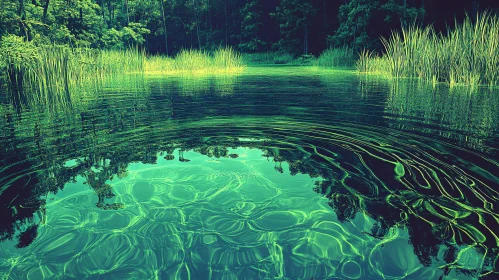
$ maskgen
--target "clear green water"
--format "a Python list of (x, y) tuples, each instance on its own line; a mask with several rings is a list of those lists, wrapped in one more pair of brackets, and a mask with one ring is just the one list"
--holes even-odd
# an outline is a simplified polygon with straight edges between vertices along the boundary
[(3, 279), (440, 279), (493, 279), (497, 277), (499, 170), (499, 91), (486, 88), (475, 91), (426, 86), (410, 81), (392, 81), (357, 75), (349, 71), (328, 71), (302, 67), (263, 67), (246, 69), (240, 76), (170, 77), (122, 77), (51, 102), (30, 93), (13, 98), (5, 92), (0, 109), (0, 275)]

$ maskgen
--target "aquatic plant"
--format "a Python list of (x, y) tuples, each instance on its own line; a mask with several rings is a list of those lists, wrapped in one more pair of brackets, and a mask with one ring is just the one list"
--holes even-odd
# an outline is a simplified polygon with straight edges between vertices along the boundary
[(16, 87), (22, 87), (23, 83), (23, 76), (33, 76), (34, 74), (36, 61), (38, 61), (39, 56), (37, 47), (31, 42), (27, 42), (21, 37), (10, 35), (2, 37), (0, 48), (0, 69), (2, 73), (6, 73), (6, 78), (9, 84)]
[(189, 50), (183, 50), (175, 56), (174, 70), (190, 70), (188, 71), (196, 70), (207, 69), (211, 67), (211, 59), (208, 53), (204, 51), (191, 49)]
[(248, 64), (288, 64), (293, 63), (294, 59), (295, 59), (294, 56), (288, 53), (284, 52), (273, 52), (267, 51), (269, 52), (247, 54), (249, 53), (247, 53), (242, 55), (244, 62)]
[[(379, 72), (386, 73), (394, 77), (417, 77), (426, 82), (434, 83), (445, 82), (452, 86), (459, 84), (468, 85), (476, 85), (481, 84), (493, 86), (499, 84), (499, 17), (488, 12), (478, 14), (475, 22), (467, 16), (462, 24), (456, 23), (455, 29), (448, 29), (447, 34), (437, 34), (431, 25), (425, 28), (414, 26), (403, 28), (401, 32), (393, 32), (390, 38), (382, 40), (386, 52), (381, 58), (388, 62), (388, 68), (381, 62), (372, 63), (380, 56), (372, 56), (366, 57), (361, 55), (358, 63), (359, 71), (366, 70), (372, 72)], [(367, 69), (366, 65), (372, 66)]]
[(213, 57), (213, 62), (212, 66), (216, 68), (220, 68), (228, 70), (233, 69), (244, 67), (244, 63), (240, 54), (234, 51), (231, 47), (226, 47), (228, 48), (220, 48), (215, 51)]
[(340, 67), (351, 66), (355, 65), (355, 56), (352, 48), (345, 47), (338, 48), (331, 48), (324, 50), (317, 60), (315, 64), (322, 67)]
[(370, 72), (374, 70), (375, 68), (373, 64), (375, 55), (374, 52), (364, 49), (358, 55), (359, 57), (355, 64), (356, 67), (359, 72)]
[(97, 88), (105, 79), (125, 74), (140, 73), (147, 71), (167, 72), (184, 71), (240, 71), (244, 66), (241, 56), (231, 48), (220, 48), (210, 55), (207, 51), (193, 50), (183, 50), (173, 58), (162, 56), (146, 56), (145, 52), (136, 48), (124, 50), (99, 50), (87, 48), (71, 48), (67, 46), (53, 44), (39, 46), (32, 42), (26, 42), (24, 38), (10, 35), (3, 38), (0, 47), (0, 65), (7, 75), (6, 80), (13, 94), (20, 100), (25, 100), (29, 103), (56, 103), (60, 105), (75, 98), (75, 93), (84, 90), (90, 91)]
[(27, 42), (21, 37), (10, 35), (3, 38), (0, 50), (2, 62), (5, 66), (7, 74), (7, 81), (12, 95), (26, 103), (62, 104), (71, 100), (75, 94), (83, 89), (88, 90), (94, 88), (105, 78), (112, 75), (133, 72), (143, 71), (144, 52), (135, 49), (116, 51), (104, 51), (87, 48), (71, 48), (67, 46), (54, 44), (46, 45), (37, 45), (32, 42)]
[(145, 71), (155, 73), (153, 72), (166, 73), (179, 72), (220, 71), (226, 71), (241, 70), (245, 65), (241, 56), (241, 55), (230, 48), (219, 48), (212, 54), (205, 51), (192, 49), (188, 50), (183, 50), (174, 57), (173, 58), (165, 56), (149, 56), (145, 61)]

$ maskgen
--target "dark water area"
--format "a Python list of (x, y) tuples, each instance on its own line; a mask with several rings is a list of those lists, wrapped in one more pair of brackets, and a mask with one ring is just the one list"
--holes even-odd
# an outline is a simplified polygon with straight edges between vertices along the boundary
[(407, 80), (396, 81), (356, 74), (351, 71), (320, 70), (306, 67), (256, 67), (246, 69), (240, 75), (176, 76), (130, 76), (115, 78), (100, 85), (52, 99), (25, 92), (21, 99), (3, 90), (0, 106), (0, 276), (4, 279), (498, 279), (499, 231), (499, 89), (448, 88), (444, 85), (430, 86)]

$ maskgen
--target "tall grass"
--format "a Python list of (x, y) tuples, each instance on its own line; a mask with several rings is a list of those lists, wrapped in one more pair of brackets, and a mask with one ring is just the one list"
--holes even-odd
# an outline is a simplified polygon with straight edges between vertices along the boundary
[(138, 50), (116, 51), (102, 51), (85, 48), (70, 48), (66, 46), (54, 45), (47, 45), (37, 46), (31, 42), (26, 42), (21, 38), (12, 36), (3, 39), (1, 51), (7, 74), (7, 82), (10, 86), (12, 96), (26, 102), (64, 105), (64, 103), (72, 104), (77, 95), (85, 91), (92, 91), (107, 77), (124, 73), (142, 71), (143, 66), (144, 54)]
[(273, 52), (267, 51), (267, 52), (247, 54), (244, 54), (243, 57), (244, 62), (248, 64), (288, 64), (293, 63), (294, 59), (295, 60), (294, 56), (288, 53), (282, 52)]
[(230, 48), (221, 48), (217, 50), (212, 54), (201, 50), (183, 50), (173, 58), (162, 56), (152, 56), (146, 58), (145, 65), (145, 72), (152, 72), (169, 73), (174, 72), (192, 72), (221, 71), (225, 72), (238, 71), (246, 67), (241, 56), (241, 55)]
[(341, 47), (339, 48), (329, 48), (322, 52), (322, 54), (317, 58), (315, 65), (323, 67), (338, 67), (355, 66), (355, 56), (353, 50), (347, 47)]
[(231, 71), (243, 69), (244, 65), (240, 55), (230, 48), (218, 49), (212, 54), (197, 50), (183, 50), (174, 58), (159, 56), (147, 57), (143, 51), (136, 49), (118, 51), (100, 50), (85, 48), (69, 48), (68, 46), (52, 45), (37, 46), (32, 42), (26, 42), (23, 38), (14, 36), (7, 36), (2, 39), (0, 47), (0, 71), (7, 73), (6, 80), (14, 97), (20, 100), (36, 100), (36, 103), (55, 104), (72, 103), (77, 92), (81, 93), (83, 88), (94, 92), (105, 79), (115, 76), (132, 73), (144, 73), (144, 71), (208, 71)]
[(220, 48), (216, 50), (213, 56), (213, 66), (217, 68), (228, 69), (235, 69), (239, 68), (244, 67), (244, 63), (241, 55), (233, 50), (233, 49), (229, 47), (230, 48)]
[(417, 77), (424, 81), (432, 83), (443, 82), (453, 85), (461, 84), (474, 86), (480, 84), (494, 86), (499, 84), (499, 17), (487, 12), (478, 15), (475, 22), (467, 16), (462, 24), (456, 23), (456, 28), (448, 30), (446, 34), (437, 34), (431, 26), (424, 28), (415, 27), (403, 28), (401, 33), (394, 32), (389, 39), (381, 39), (385, 48), (385, 53), (381, 58), (373, 55), (361, 54), (357, 65), (359, 72), (371, 71), (383, 72), (395, 77)]

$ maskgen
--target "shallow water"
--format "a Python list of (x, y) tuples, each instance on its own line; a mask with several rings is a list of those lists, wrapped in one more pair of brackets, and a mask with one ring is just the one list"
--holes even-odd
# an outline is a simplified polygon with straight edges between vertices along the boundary
[(487, 88), (475, 90), (438, 85), (434, 87), (407, 80), (393, 81), (346, 71), (320, 70), (304, 67), (253, 67), (236, 76), (131, 76), (117, 78), (50, 103), (28, 92), (21, 98), (3, 97), (0, 109), (0, 276), (4, 279), (440, 279), (496, 279), (497, 275), (498, 242), (499, 130), (499, 91)]

